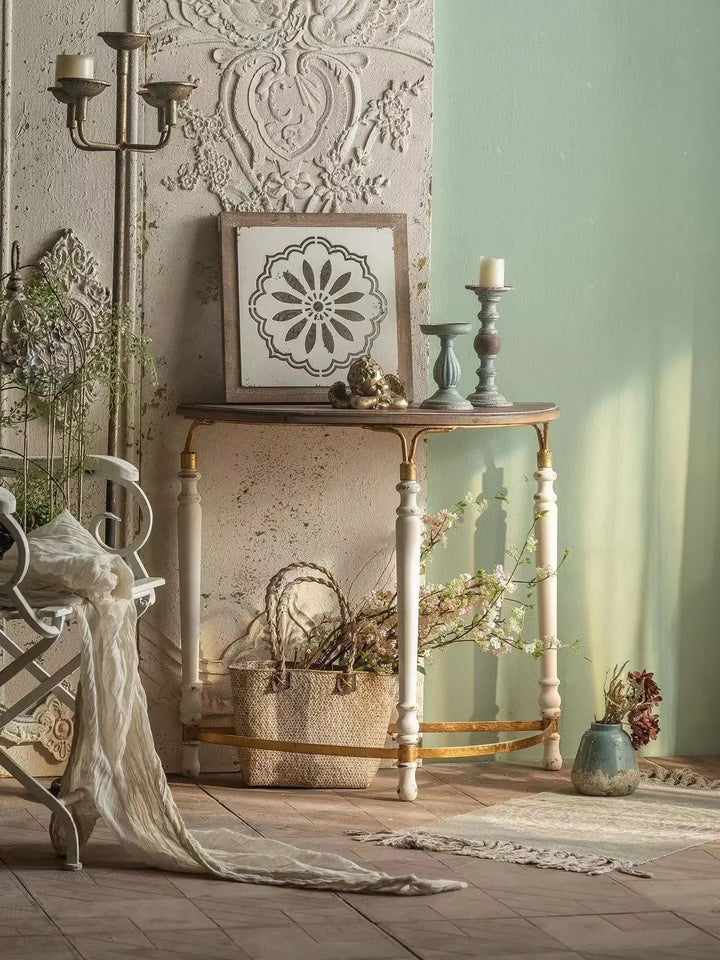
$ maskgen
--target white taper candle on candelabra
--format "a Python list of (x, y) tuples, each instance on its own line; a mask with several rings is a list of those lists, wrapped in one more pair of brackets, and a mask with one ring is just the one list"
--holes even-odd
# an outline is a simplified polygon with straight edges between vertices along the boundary
[(487, 288), (501, 288), (505, 286), (505, 263), (504, 259), (488, 257), (480, 257), (479, 286)]
[(75, 55), (61, 54), (56, 57), (56, 80), (67, 78), (73, 78), (94, 79), (94, 59), (92, 56), (76, 54)]

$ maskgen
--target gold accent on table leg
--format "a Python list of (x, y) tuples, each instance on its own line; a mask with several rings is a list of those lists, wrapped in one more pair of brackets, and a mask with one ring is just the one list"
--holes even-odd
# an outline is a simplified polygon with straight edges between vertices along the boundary
[(183, 725), (182, 732), (182, 743), (194, 743), (198, 742), (199, 729), (199, 725)]
[(400, 744), (397, 749), (398, 751), (398, 763), (401, 765), (405, 764), (416, 763), (420, 754), (419, 749), (417, 745)]
[(194, 441), (194, 433), (197, 427), (201, 425), (212, 425), (215, 421), (204, 419), (196, 419), (191, 424), (188, 431), (184, 448), (180, 458), (181, 470), (197, 470), (197, 453), (192, 449)]
[(364, 425), (363, 428), (371, 431), (391, 433), (400, 438), (402, 453), (402, 461), (400, 467), (400, 482), (417, 480), (417, 466), (415, 461), (418, 441), (424, 435), (434, 433), (450, 433), (458, 428), (454, 426), (444, 427), (428, 427), (418, 430), (408, 437), (401, 428), (379, 425)]
[(398, 759), (398, 747), (370, 747), (255, 738), (233, 734), (232, 728), (224, 727), (185, 728), (185, 737), (194, 734), (199, 742), (210, 743), (233, 746), (245, 749), (255, 749), (308, 755), (334, 756), (387, 759), (394, 760)]
[(553, 454), (549, 447), (549, 440), (550, 426), (549, 422), (542, 423), (542, 430), (538, 424), (532, 424), (538, 436), (539, 450), (537, 456), (537, 461), (538, 469), (542, 469), (548, 467), (552, 468), (553, 464)]
[(228, 732), (231, 728), (188, 727), (184, 728), (183, 743), (193, 743), (202, 742), (232, 746), (239, 748), (314, 755), (390, 759), (397, 760), (400, 765), (416, 763), (419, 759), (468, 758), (514, 752), (543, 743), (555, 732), (556, 727), (548, 725), (533, 736), (502, 742), (461, 747), (424, 748), (413, 745), (400, 745), (396, 747), (370, 747), (312, 743), (244, 737)]

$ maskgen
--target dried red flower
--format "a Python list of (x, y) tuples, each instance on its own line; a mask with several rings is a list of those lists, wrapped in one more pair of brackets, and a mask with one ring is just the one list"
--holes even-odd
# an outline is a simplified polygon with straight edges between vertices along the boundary
[(659, 716), (653, 711), (662, 700), (659, 687), (652, 672), (643, 671), (630, 671), (623, 680), (625, 664), (621, 667), (616, 666), (605, 687), (605, 712), (601, 723), (627, 723), (631, 729), (630, 733), (633, 746), (636, 750), (656, 739), (660, 729)]
[(628, 680), (637, 690), (643, 694), (642, 698), (646, 703), (655, 704), (662, 702), (662, 698), (660, 695), (660, 689), (654, 678), (654, 673), (643, 671), (628, 672)]
[(660, 730), (658, 715), (651, 713), (649, 707), (644, 707), (632, 712), (628, 717), (628, 722), (631, 728), (631, 738), (634, 749), (639, 749), (643, 746), (647, 745), (651, 740), (655, 740)]

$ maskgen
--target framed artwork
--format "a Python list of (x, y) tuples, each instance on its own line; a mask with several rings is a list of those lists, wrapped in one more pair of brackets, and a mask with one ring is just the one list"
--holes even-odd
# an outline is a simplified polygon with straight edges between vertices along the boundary
[(412, 375), (406, 216), (393, 214), (302, 214), (222, 213), (219, 218), (221, 235), (225, 393), (227, 402), (328, 402), (327, 390), (336, 380), (345, 380), (349, 366), (359, 357), (369, 353), (387, 372), (399, 374), (412, 396)]

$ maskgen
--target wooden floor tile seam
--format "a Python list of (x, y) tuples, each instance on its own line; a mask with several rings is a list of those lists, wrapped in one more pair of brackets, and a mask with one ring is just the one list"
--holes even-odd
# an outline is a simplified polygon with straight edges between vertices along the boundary
[(235, 818), (242, 823), (255, 834), (259, 836), (263, 836), (259, 829), (250, 822), (244, 818), (235, 810), (224, 802), (223, 800), (212, 793), (209, 788), (202, 784), (199, 784), (200, 788), (212, 799)]
[(57, 931), (57, 935), (66, 939), (58, 926), (43, 905), (34, 895), (22, 878), (9, 866), (2, 856), (2, 851), (0, 851), (0, 864), (8, 868), (20, 886), (24, 891), (30, 900), (37, 908), (47, 922), (51, 924), (53, 930)]
[[(720, 940), (720, 926), (717, 933), (711, 930), (708, 930), (695, 922), (687, 916), (684, 916), (674, 910), (670, 912), (675, 916), (689, 924), (696, 929), (713, 937), (716, 939)], [(720, 947), (719, 949), (719, 957), (720, 955)], [(720, 909), (720, 903), (719, 905), (719, 911)]]
[[(344, 896), (340, 894), (340, 899), (353, 909), (359, 917), (377, 927), (404, 950), (408, 952), (411, 956), (417, 960), (423, 960), (422, 954), (417, 953), (413, 948), (404, 943), (390, 931), (383, 928), (382, 924), (372, 920), (364, 915), (353, 902), (348, 902)], [(400, 908), (403, 904), (399, 903), (399, 912), (401, 912)]]

